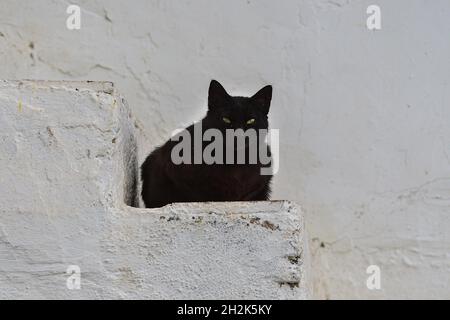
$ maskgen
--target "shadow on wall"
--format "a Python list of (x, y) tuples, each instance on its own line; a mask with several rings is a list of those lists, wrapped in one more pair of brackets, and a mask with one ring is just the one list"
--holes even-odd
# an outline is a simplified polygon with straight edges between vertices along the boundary
[(129, 140), (124, 146), (124, 159), (123, 157), (125, 171), (124, 174), (124, 201), (127, 206), (139, 208), (139, 169), (137, 153), (137, 146), (136, 139), (134, 135), (128, 135)]

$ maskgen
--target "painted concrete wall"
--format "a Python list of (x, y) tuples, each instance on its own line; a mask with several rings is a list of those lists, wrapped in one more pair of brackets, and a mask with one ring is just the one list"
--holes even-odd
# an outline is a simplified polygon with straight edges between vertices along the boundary
[[(129, 103), (137, 119), (140, 160), (157, 144), (168, 138), (171, 131), (198, 118), (204, 114), (207, 88), (211, 77), (220, 80), (231, 93), (253, 93), (268, 82), (274, 85), (273, 105), (270, 115), (272, 127), (281, 129), (281, 166), (274, 185), (274, 198), (294, 200), (305, 207), (313, 257), (315, 294), (319, 298), (449, 298), (450, 266), (450, 210), (448, 198), (450, 191), (450, 113), (449, 102), (450, 41), (450, 2), (446, 0), (383, 0), (201, 1), (134, 1), (124, 6), (122, 1), (74, 1), (82, 7), (81, 30), (71, 32), (65, 28), (67, 2), (45, 0), (37, 2), (3, 0), (0, 4), (0, 78), (90, 79), (114, 81)], [(374, 32), (366, 29), (366, 7), (375, 3), (381, 7), (382, 29)], [(366, 286), (366, 267), (372, 264), (379, 265), (382, 273), (381, 290), (368, 290)]]
[[(302, 299), (310, 297), (309, 258), (301, 208), (289, 201), (188, 204), (171, 205), (158, 209), (131, 208), (136, 195), (135, 185), (137, 169), (135, 131), (129, 108), (110, 83), (24, 81), (20, 82), (0, 81), (0, 299), (82, 298), (107, 299), (111, 298), (164, 299)], [(79, 269), (81, 282), (79, 290), (74, 288), (76, 274), (66, 274), (67, 269), (74, 264)]]

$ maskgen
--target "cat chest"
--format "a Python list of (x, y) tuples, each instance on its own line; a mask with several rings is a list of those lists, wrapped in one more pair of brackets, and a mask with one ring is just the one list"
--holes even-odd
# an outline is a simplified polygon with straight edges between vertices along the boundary
[(209, 185), (216, 190), (220, 190), (224, 194), (226, 194), (233, 198), (237, 198), (238, 199), (243, 197), (249, 193), (260, 188), (264, 183), (264, 181), (261, 177), (258, 170), (254, 169), (232, 170), (224, 170), (219, 174), (215, 174), (209, 177)]

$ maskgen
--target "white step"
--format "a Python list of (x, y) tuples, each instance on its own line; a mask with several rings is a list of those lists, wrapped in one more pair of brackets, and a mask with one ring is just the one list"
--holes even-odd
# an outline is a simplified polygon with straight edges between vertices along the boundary
[[(0, 81), (0, 299), (19, 298), (105, 299), (118, 298), (173, 299), (303, 299), (311, 297), (308, 253), (302, 212), (299, 206), (289, 201), (208, 203), (175, 204), (158, 209), (136, 209), (138, 167), (134, 124), (125, 101), (109, 82)], [(65, 273), (73, 265), (80, 269), (80, 289), (77, 285), (78, 274)]]

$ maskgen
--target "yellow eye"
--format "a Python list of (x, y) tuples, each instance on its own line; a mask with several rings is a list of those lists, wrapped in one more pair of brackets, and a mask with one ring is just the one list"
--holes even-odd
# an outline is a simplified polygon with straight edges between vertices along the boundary
[(231, 122), (231, 120), (229, 118), (225, 117), (222, 118), (222, 119), (225, 123), (230, 124)]
[(251, 119), (250, 119), (245, 123), (249, 124), (253, 124), (255, 121), (255, 119), (253, 118)]

